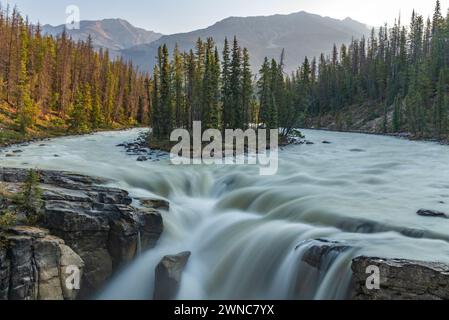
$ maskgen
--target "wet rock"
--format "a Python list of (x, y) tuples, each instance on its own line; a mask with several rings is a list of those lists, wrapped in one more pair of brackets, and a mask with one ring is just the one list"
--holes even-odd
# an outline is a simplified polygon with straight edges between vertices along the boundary
[[(354, 276), (354, 299), (359, 300), (449, 300), (449, 265), (436, 262), (427, 262), (396, 259), (385, 259), (370, 257), (359, 257), (353, 260), (352, 269)], [(366, 285), (368, 276), (367, 271), (370, 266), (374, 266), (380, 269), (380, 289), (369, 290)]]
[(187, 264), (191, 254), (190, 252), (184, 252), (179, 254), (170, 256), (165, 256), (158, 265), (155, 272), (155, 277), (154, 300), (172, 300), (176, 298), (179, 288), (181, 282), (182, 274)]
[(327, 240), (323, 239), (316, 239), (318, 240), (307, 241), (300, 245), (295, 249), (297, 250), (305, 245), (306, 248), (302, 257), (302, 261), (306, 263), (310, 266), (319, 270), (323, 269), (333, 262), (338, 255), (352, 248), (347, 245), (337, 242)]
[(143, 162), (148, 161), (148, 158), (145, 156), (139, 156), (137, 159), (138, 162)]
[(140, 232), (140, 238), (141, 242), (142, 250), (150, 249), (155, 247), (162, 233), (164, 228), (162, 216), (158, 210), (154, 209), (148, 209), (144, 210), (139, 210), (139, 218), (141, 227)]
[(169, 211), (170, 207), (170, 203), (168, 201), (161, 199), (149, 199), (139, 198), (138, 200), (140, 201), (141, 205), (147, 208), (157, 209)]
[(108, 250), (112, 258), (113, 263), (115, 270), (123, 264), (131, 262), (137, 254), (137, 248), (140, 230), (139, 217), (136, 211), (132, 207), (120, 205), (116, 207), (119, 212), (119, 216), (108, 223), (110, 227), (108, 245)]
[(422, 209), (417, 212), (417, 213), (419, 216), (428, 217), (436, 217), (449, 219), (449, 215), (445, 213), (433, 210), (428, 210)]
[(352, 152), (361, 153), (366, 151), (362, 149), (360, 149), (354, 148), (356, 149), (351, 149), (348, 151)]
[(22, 153), (24, 152), (21, 150), (14, 150), (11, 152), (15, 154)]
[(315, 143), (310, 141), (306, 141), (306, 145), (314, 145)]
[(327, 141), (322, 141), (323, 144), (331, 144), (331, 142)]

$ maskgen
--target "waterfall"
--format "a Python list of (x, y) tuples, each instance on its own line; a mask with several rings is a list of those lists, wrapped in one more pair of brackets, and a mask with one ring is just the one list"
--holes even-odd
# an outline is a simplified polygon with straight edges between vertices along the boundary
[(136, 257), (140, 257), (141, 255), (142, 250), (141, 239), (141, 234), (140, 229), (137, 234), (137, 238), (136, 253)]
[[(55, 139), (46, 143), (45, 148), (35, 144), (21, 148), (23, 152), (16, 158), (2, 158), (2, 165), (16, 167), (38, 167), (43, 169), (66, 170), (113, 179), (110, 185), (127, 190), (133, 198), (163, 198), (170, 201), (170, 212), (164, 215), (164, 232), (155, 249), (141, 251), (140, 232), (137, 239), (136, 260), (107, 285), (104, 291), (98, 294), (98, 299), (149, 299), (153, 297), (154, 271), (162, 257), (188, 251), (192, 253), (182, 278), (177, 299), (350, 299), (351, 263), (353, 258), (361, 255), (429, 261), (449, 262), (448, 226), (445, 220), (420, 217), (415, 213), (420, 209), (431, 209), (449, 213), (449, 168), (447, 164), (449, 148), (433, 143), (413, 142), (387, 137), (315, 131), (303, 131), (309, 140), (316, 145), (293, 146), (281, 150), (278, 175), (262, 178), (257, 167), (247, 166), (174, 166), (167, 161), (136, 163), (136, 159), (114, 146), (137, 137), (141, 130), (131, 130), (126, 132), (100, 133), (92, 136)], [(345, 249), (313, 251), (318, 238)], [(325, 145), (319, 143), (324, 140), (333, 142)]]

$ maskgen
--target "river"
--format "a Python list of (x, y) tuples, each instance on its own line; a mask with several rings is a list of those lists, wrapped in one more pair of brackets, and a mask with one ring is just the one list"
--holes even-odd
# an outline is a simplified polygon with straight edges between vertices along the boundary
[[(59, 138), (22, 147), (12, 147), (23, 151), (18, 157), (5, 158), (5, 150), (0, 156), (2, 166), (65, 170), (114, 179), (111, 185), (128, 190), (133, 197), (160, 197), (171, 201), (171, 211), (164, 214), (165, 231), (157, 247), (141, 255), (135, 262), (118, 274), (96, 298), (101, 299), (145, 299), (152, 296), (155, 267), (162, 256), (187, 251), (193, 252), (182, 279), (178, 299), (348, 299), (351, 274), (350, 267), (352, 258), (361, 255), (445, 262), (449, 263), (449, 219), (421, 217), (415, 213), (421, 208), (449, 212), (449, 148), (436, 143), (407, 141), (391, 137), (304, 130), (305, 137), (316, 144), (285, 147), (279, 154), (279, 170), (276, 176), (260, 176), (258, 166), (172, 166), (168, 160), (153, 162), (140, 162), (115, 145), (136, 138), (142, 128), (120, 132), (105, 132), (87, 136)], [(319, 273), (301, 262), (301, 257), (312, 239), (326, 239), (341, 242), (354, 248), (339, 255)], [(322, 144), (326, 140), (332, 144)]]

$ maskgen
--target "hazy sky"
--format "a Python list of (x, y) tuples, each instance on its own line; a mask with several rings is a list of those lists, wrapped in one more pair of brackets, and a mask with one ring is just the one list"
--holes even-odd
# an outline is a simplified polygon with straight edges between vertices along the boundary
[[(269, 15), (279, 13), (290, 13), (303, 10), (313, 13), (336, 18), (343, 18), (350, 17), (372, 26), (378, 26), (386, 22), (393, 22), (400, 12), (404, 19), (408, 20), (413, 8), (426, 16), (432, 13), (435, 4), (435, 0), (376, 0), (372, 1), (354, 0), (0, 0), (3, 5), (7, 2), (18, 5), (21, 12), (28, 15), (33, 22), (38, 21), (55, 25), (65, 23), (66, 19), (65, 9), (69, 5), (77, 5), (80, 9), (81, 20), (89, 20), (105, 18), (123, 18), (137, 26), (167, 34), (179, 32), (184, 32), (208, 26), (228, 16), (242, 16)], [(449, 0), (441, 0), (444, 13), (449, 6)]]

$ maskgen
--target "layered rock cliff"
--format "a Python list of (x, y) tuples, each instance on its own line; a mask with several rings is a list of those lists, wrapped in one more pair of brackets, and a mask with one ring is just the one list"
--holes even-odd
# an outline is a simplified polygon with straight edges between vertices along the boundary
[[(43, 207), (37, 226), (49, 231), (36, 231), (41, 236), (31, 235), (15, 235), (4, 231), (2, 236), (5, 243), (0, 254), (0, 293), (0, 298), (18, 299), (53, 298), (67, 298), (71, 295), (61, 295), (55, 285), (49, 285), (51, 293), (41, 296), (35, 294), (35, 287), (41, 287), (40, 278), (34, 277), (42, 251), (47, 259), (52, 259), (54, 283), (56, 276), (56, 270), (66, 263), (64, 253), (71, 249), (82, 259), (83, 275), (78, 298), (88, 298), (100, 289), (119, 267), (132, 261), (140, 249), (146, 250), (155, 246), (163, 230), (162, 214), (156, 209), (137, 209), (131, 205), (132, 200), (126, 191), (103, 186), (108, 181), (75, 174), (53, 171), (39, 171), (40, 188), (42, 189)], [(0, 180), (2, 187), (12, 193), (18, 192), (20, 185), (26, 181), (28, 171), (22, 169), (0, 168)], [(17, 275), (19, 283), (28, 282), (33, 285), (20, 285), (14, 280)], [(7, 275), (9, 274), (10, 282), (7, 286)], [(20, 293), (16, 293), (16, 288), (22, 288)], [(23, 269), (28, 270), (25, 275), (21, 273)], [(21, 249), (24, 254), (17, 254)]]

